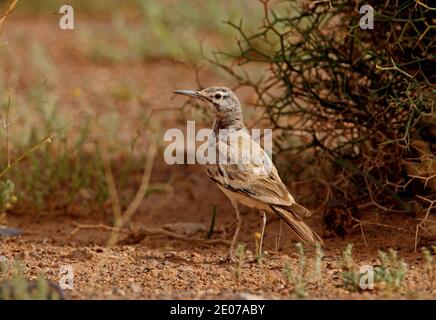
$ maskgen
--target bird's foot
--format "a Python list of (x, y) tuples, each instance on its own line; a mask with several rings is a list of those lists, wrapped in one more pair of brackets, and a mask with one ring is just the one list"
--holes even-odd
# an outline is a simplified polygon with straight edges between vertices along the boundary
[(253, 256), (247, 261), (251, 264), (261, 264), (264, 259), (265, 255), (263, 254), (258, 253), (257, 255)]
[(228, 263), (232, 263), (236, 262), (236, 259), (233, 253), (230, 253), (225, 256), (219, 259), (219, 263), (221, 264)]

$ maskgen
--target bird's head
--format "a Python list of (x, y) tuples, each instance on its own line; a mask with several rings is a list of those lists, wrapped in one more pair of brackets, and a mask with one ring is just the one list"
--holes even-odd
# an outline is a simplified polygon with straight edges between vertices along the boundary
[(211, 87), (197, 91), (193, 90), (178, 90), (174, 91), (174, 93), (188, 96), (207, 101), (209, 106), (218, 118), (225, 118), (235, 116), (239, 117), (242, 113), (240, 103), (235, 93), (231, 90), (225, 87)]

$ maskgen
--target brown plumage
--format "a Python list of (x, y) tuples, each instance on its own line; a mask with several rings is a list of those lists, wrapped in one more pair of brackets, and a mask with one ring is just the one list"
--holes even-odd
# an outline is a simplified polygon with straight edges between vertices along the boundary
[[(315, 233), (303, 222), (302, 218), (310, 216), (310, 211), (297, 203), (284, 184), (270, 158), (260, 145), (251, 138), (243, 122), (242, 110), (238, 98), (230, 89), (222, 87), (213, 87), (198, 91), (175, 91), (178, 93), (206, 100), (214, 113), (215, 119), (213, 129), (215, 139), (209, 142), (216, 151), (216, 162), (206, 164), (206, 173), (229, 198), (235, 210), (237, 221), (236, 230), (232, 240), (229, 256), (232, 257), (241, 221), (237, 203), (260, 210), (262, 218), (262, 232), (259, 249), (261, 254), (263, 237), (266, 220), (265, 211), (276, 214), (290, 227), (301, 240), (310, 245), (323, 242), (319, 236)], [(243, 157), (245, 153), (250, 155), (249, 161)], [(220, 161), (223, 154), (228, 161), (226, 162)]]
[[(275, 206), (271, 206), (272, 210), (290, 227), (301, 240), (310, 245), (314, 245), (317, 243), (322, 243), (322, 239), (307, 226), (302, 220), (298, 213), (293, 210), (295, 206), (291, 206), (289, 210), (282, 207)], [(300, 207), (305, 209), (304, 207), (300, 206)]]

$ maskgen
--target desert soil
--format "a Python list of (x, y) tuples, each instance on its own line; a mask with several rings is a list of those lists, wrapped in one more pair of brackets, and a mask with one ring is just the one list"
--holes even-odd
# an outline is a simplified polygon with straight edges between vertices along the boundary
[[(227, 246), (219, 244), (201, 244), (173, 239), (163, 236), (148, 236), (138, 242), (121, 235), (121, 241), (128, 244), (106, 247), (110, 232), (98, 229), (82, 230), (71, 234), (76, 227), (76, 223), (91, 225), (101, 223), (103, 218), (64, 214), (33, 217), (28, 215), (10, 216), (10, 225), (23, 229), (25, 234), (17, 238), (0, 241), (0, 254), (11, 260), (21, 260), (26, 264), (28, 278), (34, 278), (42, 272), (55, 281), (59, 281), (59, 271), (62, 265), (71, 265), (74, 269), (74, 290), (65, 292), (68, 298), (77, 299), (185, 299), (230, 298), (244, 299), (259, 298), (284, 299), (293, 298), (292, 292), (293, 286), (287, 282), (283, 269), (287, 264), (295, 271), (299, 261), (294, 246), (296, 240), (287, 228), (282, 229), (280, 245), (277, 251), (276, 242), (281, 222), (271, 217), (267, 228), (264, 248), (268, 253), (260, 263), (256, 262), (252, 253), (255, 249), (254, 233), (258, 231), (260, 221), (258, 213), (243, 209), (243, 224), (240, 241), (246, 244), (248, 252), (236, 278), (236, 263), (221, 263), (220, 258), (227, 254)], [(436, 298), (428, 289), (429, 281), (423, 268), (422, 254), (414, 252), (414, 237), (410, 234), (377, 226), (367, 226), (365, 232), (368, 245), (364, 244), (360, 231), (346, 238), (324, 237), (325, 245), (321, 280), (308, 284), (306, 292), (308, 298), (325, 299), (430, 298)], [(208, 226), (210, 222), (210, 208), (213, 203), (219, 204), (214, 238), (230, 238), (234, 228), (233, 212), (229, 203), (216, 187), (205, 177), (201, 169), (193, 166), (163, 167), (154, 171), (154, 179), (160, 180), (170, 171), (173, 177), (174, 194), (155, 194), (146, 199), (134, 219), (134, 226), (161, 227), (169, 223), (192, 222)], [(357, 266), (368, 265), (375, 266), (381, 264), (377, 257), (379, 249), (395, 248), (408, 265), (405, 289), (395, 292), (383, 290), (370, 290), (362, 292), (354, 292), (344, 289), (341, 277), (341, 252), (348, 242), (354, 244), (354, 259)], [(322, 235), (323, 230), (319, 214), (315, 213), (307, 222)], [(194, 237), (205, 237), (205, 232), (199, 231)], [(401, 219), (394, 219), (391, 224), (400, 223)], [(308, 251), (307, 258), (311, 258), (314, 254)]]

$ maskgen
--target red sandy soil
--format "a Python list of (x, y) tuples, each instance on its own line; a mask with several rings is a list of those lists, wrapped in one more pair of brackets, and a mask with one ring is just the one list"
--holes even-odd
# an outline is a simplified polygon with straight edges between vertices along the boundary
[[(293, 235), (290, 230), (284, 227), (278, 252), (275, 245), (280, 225), (279, 220), (271, 218), (266, 230), (266, 239), (264, 247), (268, 252), (260, 264), (254, 261), (254, 232), (259, 231), (260, 220), (257, 212), (243, 209), (243, 224), (240, 241), (246, 243), (248, 252), (238, 280), (235, 271), (236, 263), (220, 263), (220, 258), (227, 253), (226, 245), (208, 244), (199, 244), (188, 241), (175, 240), (164, 236), (148, 236), (135, 244), (105, 247), (110, 232), (102, 230), (81, 230), (71, 235), (76, 223), (95, 224), (102, 222), (103, 218), (64, 214), (43, 216), (39, 218), (28, 216), (10, 216), (11, 225), (23, 229), (26, 233), (19, 238), (0, 241), (0, 254), (10, 259), (20, 259), (27, 265), (27, 275), (31, 278), (42, 272), (55, 281), (59, 280), (59, 270), (62, 265), (73, 265), (75, 274), (73, 291), (67, 292), (67, 297), (75, 299), (92, 298), (128, 299), (139, 298), (144, 299), (257, 298), (292, 298), (292, 285), (287, 283), (283, 268), (288, 264), (294, 269), (298, 264)], [(343, 240), (339, 238), (325, 238), (325, 255), (323, 259), (322, 280), (307, 285), (308, 298), (325, 299), (430, 298), (435, 298), (428, 289), (428, 279), (424, 271), (421, 253), (414, 253), (414, 240), (412, 235), (376, 226), (367, 226), (364, 232), (369, 246), (365, 245), (359, 232)], [(167, 167), (163, 166), (154, 170), (153, 179), (164, 181), (171, 174), (175, 193), (153, 194), (144, 201), (134, 220), (134, 226), (161, 227), (167, 223), (192, 222), (209, 225), (212, 203), (219, 203), (216, 226), (217, 232), (213, 238), (230, 238), (234, 228), (233, 212), (229, 203), (217, 188), (205, 176), (200, 168), (192, 166), (179, 166)], [(406, 288), (397, 292), (378, 290), (359, 292), (351, 292), (342, 287), (340, 253), (347, 243), (354, 243), (354, 259), (357, 265), (378, 265), (377, 253), (379, 249), (395, 248), (408, 265)], [(316, 214), (307, 221), (318, 233), (323, 234), (320, 216)], [(397, 218), (390, 222), (393, 226), (403, 220)], [(205, 237), (201, 231), (196, 237)], [(313, 253), (308, 253), (307, 258), (313, 257)]]

